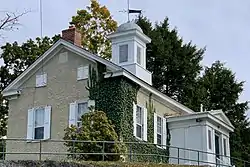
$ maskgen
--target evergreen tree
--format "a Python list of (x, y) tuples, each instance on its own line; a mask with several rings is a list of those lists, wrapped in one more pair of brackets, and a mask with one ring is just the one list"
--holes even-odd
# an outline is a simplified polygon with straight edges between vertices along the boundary
[[(243, 90), (243, 86), (244, 82), (238, 82), (235, 78), (235, 74), (229, 69), (225, 68), (223, 64), (218, 61), (214, 63), (211, 67), (206, 67), (203, 75), (200, 77), (202, 70), (201, 62), (205, 51), (205, 49), (199, 49), (190, 42), (186, 44), (178, 37), (178, 33), (176, 29), (170, 30), (167, 17), (163, 22), (152, 27), (151, 22), (145, 17), (139, 17), (137, 23), (142, 29), (144, 33), (152, 39), (151, 43), (147, 45), (147, 69), (152, 72), (153, 84), (154, 87), (163, 93), (185, 105), (197, 112), (200, 112), (200, 104), (203, 104), (206, 110), (218, 109), (222, 109), (235, 127), (235, 132), (230, 135), (231, 156), (246, 160), (250, 160), (249, 156), (250, 150), (250, 135), (249, 122), (246, 118), (245, 111), (248, 109), (247, 102), (239, 103), (238, 102), (239, 97)], [(235, 164), (241, 165), (238, 160)]]
[[(248, 108), (248, 103), (246, 102), (239, 103), (238, 101), (241, 94), (243, 90), (243, 86), (244, 82), (236, 80), (235, 75), (230, 69), (226, 68), (224, 64), (218, 61), (217, 61), (210, 67), (206, 67), (203, 75), (197, 79), (197, 84), (195, 94), (190, 100), (189, 107), (193, 109), (198, 110), (200, 104), (203, 104), (205, 109), (209, 111), (210, 110), (222, 109), (232, 123), (235, 128), (235, 132), (230, 135), (230, 142), (231, 156), (250, 161), (250, 136), (249, 121), (248, 121), (245, 113)], [(240, 166), (239, 161), (234, 162)]]
[(194, 90), (193, 89), (193, 85), (196, 83), (196, 79), (200, 73), (202, 67), (200, 63), (203, 58), (204, 53), (205, 49), (199, 49), (194, 45), (190, 42), (186, 44), (183, 41), (178, 35), (177, 29), (170, 29), (169, 27), (168, 18), (165, 18), (163, 22), (159, 24), (156, 24), (153, 29), (151, 22), (145, 17), (138, 17), (137, 24), (144, 30), (142, 31), (152, 39), (151, 43), (147, 45), (147, 69), (152, 72), (152, 76), (153, 86), (160, 91), (172, 98), (184, 104), (189, 97), (190, 91)]
[[(0, 80), (1, 78), (0, 93), (5, 88), (15, 79), (29, 66), (40, 56), (46, 51), (48, 50), (50, 46), (56, 42), (59, 38), (61, 36), (57, 35), (51, 38), (47, 37), (45, 37), (43, 39), (37, 38), (34, 40), (30, 39), (26, 42), (21, 45), (20, 46), (17, 42), (11, 43), (7, 43), (3, 46), (1, 47), (2, 51), (2, 53), (0, 57), (1, 58), (3, 59), (4, 63), (0, 68)], [(2, 97), (2, 93), (0, 96), (0, 137), (2, 137), (6, 136), (7, 129), (7, 125), (8, 105), (8, 101)], [(0, 147), (1, 151), (0, 152), (2, 152), (3, 148), (2, 143), (0, 143)]]

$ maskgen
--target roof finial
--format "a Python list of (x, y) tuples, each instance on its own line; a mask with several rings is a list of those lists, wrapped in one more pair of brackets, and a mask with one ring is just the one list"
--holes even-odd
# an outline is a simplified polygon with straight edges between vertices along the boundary
[(142, 14), (142, 10), (130, 9), (130, 0), (127, 0), (127, 10), (123, 9), (125, 10), (119, 11), (120, 12), (127, 13), (127, 17), (128, 21), (126, 22), (130, 22), (130, 14), (133, 13), (131, 14), (136, 13), (138, 13), (140, 16)]

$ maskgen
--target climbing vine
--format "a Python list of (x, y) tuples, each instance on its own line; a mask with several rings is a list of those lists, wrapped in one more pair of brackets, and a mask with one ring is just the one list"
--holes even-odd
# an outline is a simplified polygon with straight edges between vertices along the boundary
[[(135, 138), (133, 134), (133, 102), (137, 103), (137, 93), (139, 90), (140, 86), (123, 76), (113, 77), (102, 79), (104, 78), (103, 74), (106, 70), (102, 64), (98, 64), (97, 67), (97, 72), (94, 67), (90, 67), (90, 75), (88, 84), (87, 88), (89, 91), (89, 97), (91, 100), (95, 100), (95, 109), (100, 111), (104, 111), (112, 122), (118, 135), (120, 140), (126, 142), (137, 142), (135, 143), (126, 144), (128, 156), (126, 156), (128, 162), (129, 161), (158, 162), (168, 162), (169, 148), (165, 149), (159, 148), (155, 145), (149, 144), (154, 142), (154, 115), (155, 109), (153, 104), (151, 95), (150, 95), (146, 105), (148, 112), (148, 135), (148, 141), (146, 143)], [(137, 154), (142, 154), (140, 155), (135, 155)], [(146, 155), (141, 155), (143, 154), (148, 154)]]

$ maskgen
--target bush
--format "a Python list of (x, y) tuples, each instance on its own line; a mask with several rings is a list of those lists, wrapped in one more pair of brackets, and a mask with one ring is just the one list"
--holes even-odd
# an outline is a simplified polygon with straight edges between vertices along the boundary
[[(82, 116), (82, 125), (79, 129), (75, 126), (68, 127), (65, 129), (66, 133), (65, 132), (64, 140), (76, 140), (74, 141), (66, 141), (65, 144), (67, 146), (70, 153), (80, 153), (78, 154), (68, 156), (74, 159), (89, 161), (99, 161), (103, 160), (108, 161), (115, 161), (119, 160), (123, 149), (122, 145), (118, 141), (118, 136), (114, 129), (114, 127), (108, 119), (105, 113), (101, 111), (92, 111), (87, 113)], [(109, 155), (98, 155), (93, 153), (103, 153), (103, 152), (108, 153), (113, 153), (112, 155), (108, 154)], [(112, 143), (96, 142), (97, 141), (112, 141)], [(82, 154), (84, 153), (91, 153), (93, 154)]]

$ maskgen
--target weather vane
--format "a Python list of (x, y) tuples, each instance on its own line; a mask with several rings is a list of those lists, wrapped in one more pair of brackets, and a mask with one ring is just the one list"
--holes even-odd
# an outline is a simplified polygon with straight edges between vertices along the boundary
[(130, 9), (130, 0), (127, 0), (127, 10), (120, 11), (120, 12), (124, 12), (128, 14), (128, 22), (130, 22), (130, 14), (138, 13), (139, 15), (142, 14), (142, 10)]

